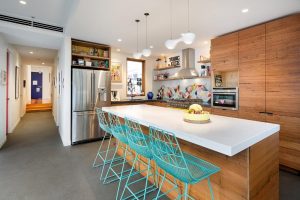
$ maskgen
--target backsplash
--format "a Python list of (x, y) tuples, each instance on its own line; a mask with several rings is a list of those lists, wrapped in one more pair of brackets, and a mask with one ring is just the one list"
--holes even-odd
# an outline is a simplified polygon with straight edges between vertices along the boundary
[(157, 97), (160, 97), (164, 99), (202, 99), (204, 103), (209, 101), (211, 97), (211, 81), (208, 77), (208, 79), (194, 79), (176, 80), (164, 82), (162, 82), (155, 92), (156, 92)]

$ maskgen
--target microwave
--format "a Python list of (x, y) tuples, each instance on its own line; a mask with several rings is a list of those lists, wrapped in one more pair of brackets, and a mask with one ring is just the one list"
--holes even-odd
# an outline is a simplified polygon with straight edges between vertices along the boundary
[(213, 88), (212, 93), (212, 97), (211, 106), (214, 108), (226, 109), (233, 110), (238, 110), (238, 88), (226, 88), (222, 87), (224, 88)]

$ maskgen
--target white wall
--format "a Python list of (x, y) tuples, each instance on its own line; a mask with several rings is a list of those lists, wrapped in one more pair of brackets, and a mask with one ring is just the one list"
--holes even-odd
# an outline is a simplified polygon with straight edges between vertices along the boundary
[[(122, 83), (112, 83), (111, 89), (114, 90), (114, 89), (122, 91), (121, 92), (121, 99), (125, 99), (129, 98), (126, 95), (126, 81), (127, 58), (132, 58), (132, 55), (128, 54), (121, 53), (117, 52), (111, 52), (112, 62), (120, 62), (122, 65)], [(149, 91), (152, 91), (153, 69), (155, 66), (155, 59), (153, 58), (148, 58), (144, 60), (146, 60), (145, 67), (145, 91), (145, 95), (143, 98), (146, 96)], [(142, 98), (140, 97), (134, 97), (137, 98)]]
[[(22, 100), (21, 93), (21, 60), (19, 55), (17, 51), (16, 51), (9, 45), (10, 58), (9, 67), (9, 96), (9, 104), (8, 109), (9, 114), (8, 121), (8, 132), (11, 134), (19, 122), (21, 117), (21, 98)], [(20, 68), (19, 73), (20, 73), (19, 80), (19, 98), (15, 99), (15, 67), (17, 66)]]
[[(2, 85), (0, 82), (0, 149), (6, 140), (6, 85)], [(0, 72), (4, 70), (6, 71), (6, 54), (8, 46), (3, 37), (1, 33), (0, 34)]]
[[(28, 85), (27, 90), (27, 103), (30, 103), (31, 101), (31, 72), (42, 72), (43, 74), (43, 79), (42, 96), (42, 100), (44, 100), (48, 102), (51, 102), (51, 87), (52, 71), (52, 67), (50, 66), (41, 66), (29, 65), (27, 66), (26, 66), (28, 70), (27, 75), (27, 79), (26, 81)], [(49, 80), (49, 76), (50, 74), (50, 78)]]
[(69, 37), (65, 37), (61, 47), (58, 53), (58, 66), (57, 70), (61, 75), (61, 94), (59, 95), (57, 104), (59, 123), (58, 121), (60, 135), (64, 146), (67, 146), (71, 144), (71, 109), (71, 58), (71, 38)]

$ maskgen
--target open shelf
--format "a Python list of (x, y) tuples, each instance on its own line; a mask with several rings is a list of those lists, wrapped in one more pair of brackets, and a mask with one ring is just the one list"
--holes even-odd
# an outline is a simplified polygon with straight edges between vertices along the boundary
[(80, 54), (72, 53), (72, 56), (77, 57), (88, 58), (93, 59), (104, 60), (108, 60), (111, 58), (103, 57), (88, 55)]
[(90, 66), (78, 65), (72, 65), (72, 68), (89, 69), (98, 70), (111, 70), (109, 68), (101, 67)]
[(155, 81), (167, 81), (178, 80), (193, 79), (209, 78), (211, 78), (211, 76), (210, 76), (199, 76), (201, 77), (187, 78), (184, 79), (180, 78), (172, 78), (157, 80), (152, 80)]
[(180, 68), (180, 66), (171, 66), (173, 67), (169, 67), (159, 68), (153, 69), (154, 71), (158, 71), (171, 69)]
[(203, 60), (201, 61), (197, 61), (197, 63), (203, 63), (204, 64), (211, 63), (211, 60)]

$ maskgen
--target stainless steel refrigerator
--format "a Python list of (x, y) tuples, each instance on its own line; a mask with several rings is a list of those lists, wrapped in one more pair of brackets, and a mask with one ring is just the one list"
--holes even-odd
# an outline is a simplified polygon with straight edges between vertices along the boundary
[(111, 105), (111, 89), (110, 72), (106, 71), (99, 70), (81, 69), (73, 68), (72, 72), (72, 129), (71, 140), (72, 144), (80, 143), (98, 139), (104, 137), (104, 132), (100, 129), (95, 109)]

